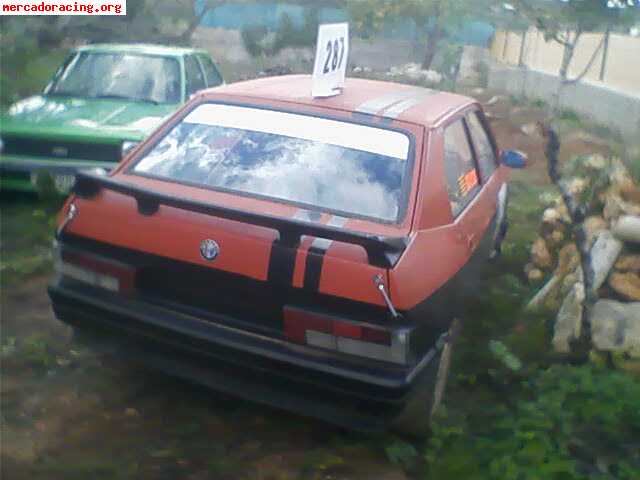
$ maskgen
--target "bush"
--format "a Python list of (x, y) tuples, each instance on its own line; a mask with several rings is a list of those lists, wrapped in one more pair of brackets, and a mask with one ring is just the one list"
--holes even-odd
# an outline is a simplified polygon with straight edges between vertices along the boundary
[(478, 81), (478, 85), (484, 88), (488, 87), (489, 81), (489, 76), (490, 70), (489, 66), (486, 62), (482, 61), (475, 64), (475, 70), (477, 74)]
[(556, 365), (544, 370), (536, 370), (509, 395), (497, 396), (493, 408), (482, 408), (467, 416), (445, 411), (435, 422), (426, 457), (428, 464), (429, 478), (448, 479), (486, 479), (507, 480), (550, 479), (585, 480), (614, 478), (622, 480), (640, 479), (640, 382), (628, 374), (608, 370), (591, 365), (576, 366)]
[(241, 32), (241, 36), (245, 47), (247, 51), (251, 56), (256, 57), (266, 55), (265, 40), (268, 34), (268, 30), (265, 26), (257, 25), (249, 25), (244, 27)]
[(308, 8), (305, 13), (304, 23), (301, 28), (297, 28), (289, 15), (285, 13), (280, 18), (278, 26), (274, 34), (270, 35), (266, 27), (255, 25), (244, 27), (241, 33), (244, 44), (249, 54), (255, 57), (267, 55), (274, 55), (286, 48), (292, 47), (305, 48), (313, 47), (315, 45), (319, 20), (318, 10), (315, 8)]
[(301, 42), (301, 31), (296, 28), (290, 16), (285, 13), (280, 18), (279, 24), (276, 32), (274, 44), (274, 51), (277, 52), (290, 46), (298, 46)]

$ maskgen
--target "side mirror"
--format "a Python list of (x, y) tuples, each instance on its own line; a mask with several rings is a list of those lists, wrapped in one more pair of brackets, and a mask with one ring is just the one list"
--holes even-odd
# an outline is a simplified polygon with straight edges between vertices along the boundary
[(526, 154), (516, 150), (506, 150), (501, 153), (500, 163), (510, 168), (519, 168), (517, 169), (526, 168), (528, 159)]

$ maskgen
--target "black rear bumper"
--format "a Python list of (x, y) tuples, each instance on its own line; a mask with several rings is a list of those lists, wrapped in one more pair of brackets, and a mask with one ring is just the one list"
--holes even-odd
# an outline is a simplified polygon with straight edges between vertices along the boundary
[(140, 360), (151, 367), (232, 395), (359, 430), (380, 430), (401, 413), (410, 399), (414, 385), (419, 383), (434, 352), (430, 352), (419, 365), (408, 368), (357, 359), (347, 360), (332, 353), (246, 332), (197, 318), (133, 299), (126, 299), (98, 289), (70, 286), (56, 280), (48, 289), (55, 313), (59, 319), (75, 327), (98, 332), (102, 338), (113, 338), (124, 354)]

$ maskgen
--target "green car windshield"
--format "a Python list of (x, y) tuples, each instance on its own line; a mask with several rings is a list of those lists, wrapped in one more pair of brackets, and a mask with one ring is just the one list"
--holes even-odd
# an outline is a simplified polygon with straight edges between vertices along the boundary
[(119, 99), (155, 103), (180, 103), (181, 97), (180, 67), (177, 59), (169, 57), (113, 52), (81, 52), (72, 57), (45, 92), (48, 95), (59, 95), (90, 98)]

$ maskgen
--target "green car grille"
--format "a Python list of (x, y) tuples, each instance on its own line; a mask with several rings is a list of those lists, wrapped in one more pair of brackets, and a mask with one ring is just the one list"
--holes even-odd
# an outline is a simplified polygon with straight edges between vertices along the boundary
[(4, 148), (3, 153), (10, 155), (20, 155), (34, 157), (59, 158), (62, 162), (66, 159), (83, 159), (95, 161), (114, 162), (120, 161), (121, 157), (121, 145), (117, 144), (101, 144), (81, 142), (58, 141), (33, 139), (14, 137), (3, 138), (4, 142)]

